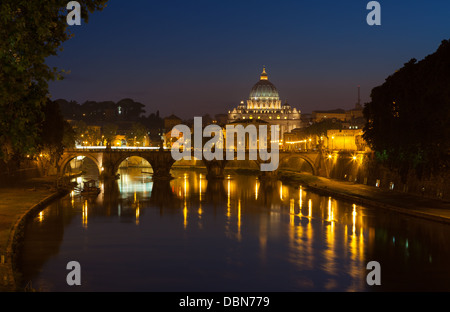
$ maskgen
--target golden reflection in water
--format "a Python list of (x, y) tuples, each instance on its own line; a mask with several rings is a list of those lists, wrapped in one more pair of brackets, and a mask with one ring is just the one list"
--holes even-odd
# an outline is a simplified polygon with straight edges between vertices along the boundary
[(309, 218), (308, 222), (306, 226), (306, 230), (304, 234), (304, 237), (303, 241), (306, 241), (306, 251), (307, 259), (305, 259), (305, 263), (307, 268), (312, 269), (313, 267), (314, 262), (313, 237), (313, 231), (311, 221), (312, 200), (310, 198), (309, 200)]
[(139, 225), (140, 206), (139, 201), (137, 197), (137, 194), (135, 189), (134, 191), (134, 204), (136, 208), (135, 214), (136, 216), (136, 222), (135, 220), (136, 225)]
[[(365, 264), (364, 255), (365, 241), (364, 243), (363, 227), (361, 215), (357, 213), (357, 207), (354, 203), (352, 206), (352, 229), (351, 233), (347, 233), (347, 225), (346, 228), (345, 234), (349, 243), (349, 247), (348, 251), (349, 257), (349, 274), (357, 280), (365, 281), (366, 280), (360, 277), (362, 271), (363, 273)], [(350, 285), (348, 291), (354, 291), (361, 288), (364, 285)], [(357, 226), (360, 222), (360, 232), (358, 236), (357, 232)]]
[(188, 175), (186, 172), (184, 175), (184, 200), (183, 217), (183, 221), (184, 229), (188, 228), (187, 227), (187, 218), (188, 214), (187, 205), (187, 199), (188, 181)]
[(187, 227), (187, 218), (188, 214), (187, 205), (186, 199), (184, 202), (183, 215), (184, 219), (183, 223), (184, 225), (184, 229), (188, 228)]
[(202, 174), (199, 174), (199, 200), (198, 217), (198, 225), (200, 229), (202, 228), (202, 224), (201, 221), (203, 212), (202, 207)]
[(312, 199), (309, 199), (308, 202), (308, 217), (311, 218), (312, 216)]
[[(336, 289), (340, 272), (343, 268), (358, 280), (364, 269), (364, 258), (365, 236), (362, 215), (358, 210), (358, 206), (338, 205), (337, 201), (331, 197), (324, 198), (306, 191), (301, 187), (292, 188), (288, 185), (283, 186), (280, 182), (274, 192), (280, 191), (279, 198), (284, 200), (281, 204), (276, 203), (270, 203), (270, 214), (260, 214), (258, 231), (259, 241), (259, 257), (262, 264), (267, 261), (268, 253), (268, 239), (271, 231), (277, 231), (286, 220), (287, 230), (291, 261), (301, 270), (313, 270), (319, 262), (330, 277), (322, 285), (328, 290)], [(227, 176), (224, 183), (227, 200), (225, 215), (225, 232), (227, 237), (241, 241), (245, 230), (242, 220), (242, 210), (247, 208), (246, 201), (239, 196), (242, 189), (238, 179)], [(183, 180), (178, 180), (182, 190), (175, 186), (184, 198), (183, 217), (184, 228), (187, 229), (188, 207), (187, 198), (190, 192), (199, 191), (200, 202), (198, 207), (192, 207), (198, 216), (199, 223), (205, 216), (201, 201), (205, 199), (202, 193), (206, 181), (202, 175), (195, 175), (194, 182), (190, 183), (186, 173)], [(243, 187), (254, 188), (254, 197), (251, 193), (250, 201), (258, 200), (260, 183), (255, 179)], [(315, 245), (324, 243), (325, 250), (318, 255)], [(361, 289), (361, 285), (354, 284), (348, 289)], [(313, 222), (323, 224), (323, 227), (313, 227)], [(285, 213), (289, 213), (289, 220), (283, 218)], [(312, 283), (312, 281), (305, 281), (305, 283)]]
[(136, 225), (139, 225), (139, 223), (140, 209), (139, 204), (136, 209)]
[(227, 184), (227, 213), (226, 215), (228, 220), (230, 218), (231, 214), (231, 181), (229, 176), (228, 175)]
[[(298, 201), (299, 207), (299, 213), (295, 215), (295, 199), (290, 199), (290, 216), (291, 214), (289, 233), (291, 252), (291, 260), (302, 270), (309, 269), (313, 269), (315, 263), (313, 245), (314, 237), (310, 218), (312, 207), (312, 200), (308, 199), (309, 211), (308, 216), (303, 216), (301, 210), (301, 206), (306, 193), (300, 188)], [(314, 283), (310, 280), (304, 279), (298, 282), (305, 285)], [(302, 218), (308, 218), (307, 222)]]
[(202, 196), (202, 176), (203, 175), (199, 174), (199, 198), (200, 204), (201, 206)]
[[(325, 237), (326, 241), (326, 248), (324, 253), (325, 257), (325, 269), (329, 274), (333, 276), (337, 275), (336, 259), (335, 236), (334, 215), (334, 211), (331, 197), (329, 197), (328, 202), (328, 217), (327, 219), (328, 223), (326, 227)], [(325, 285), (325, 288), (329, 290), (336, 286), (334, 278), (330, 278)]]
[(39, 218), (38, 216), (39, 220), (39, 222), (43, 222), (44, 218), (44, 213), (42, 210), (39, 214)]
[(185, 173), (184, 176), (184, 198), (188, 197), (187, 196), (188, 186), (188, 174)]
[(85, 228), (87, 228), (88, 222), (88, 203), (86, 199), (85, 202), (82, 207), (82, 226)]
[(331, 197), (329, 197), (328, 202), (328, 217), (327, 221), (331, 222), (332, 223), (333, 223), (334, 217), (334, 212), (332, 206), (332, 201)]
[(294, 225), (295, 217), (295, 202), (294, 198), (291, 198), (290, 201), (290, 224), (293, 225)]
[(301, 185), (299, 188), (299, 215), (302, 216), (302, 212), (303, 200), (303, 190)]
[(71, 200), (71, 207), (74, 208), (74, 194), (75, 194), (73, 190), (72, 190), (70, 194)]
[(240, 242), (241, 238), (241, 201), (239, 198), (238, 205), (238, 209), (237, 218), (238, 216), (237, 222), (238, 230), (237, 237)]

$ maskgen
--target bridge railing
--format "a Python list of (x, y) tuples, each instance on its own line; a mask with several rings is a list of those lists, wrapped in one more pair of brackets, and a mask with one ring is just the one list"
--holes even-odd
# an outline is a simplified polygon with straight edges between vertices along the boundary
[[(66, 152), (99, 152), (106, 151), (108, 147), (104, 146), (77, 146), (77, 147), (63, 150)], [(161, 147), (124, 147), (120, 146), (122, 147), (111, 147), (110, 150), (113, 151), (159, 151)], [(171, 149), (165, 147), (164, 150), (169, 150)]]
[[(161, 147), (129, 147), (121, 146), (119, 147), (111, 147), (110, 149), (111, 151), (124, 152), (135, 151), (139, 152), (154, 151), (159, 151)], [(107, 146), (77, 146), (77, 147), (63, 150), (66, 152), (101, 152), (107, 150)], [(297, 154), (310, 153), (316, 153), (320, 151), (316, 150), (288, 150), (280, 149), (279, 152), (282, 153), (293, 153)], [(239, 149), (235, 148), (233, 149), (224, 149), (223, 152), (225, 153), (230, 152), (237, 153)], [(243, 151), (247, 153), (254, 150), (248, 148)], [(171, 148), (165, 147), (164, 148), (165, 151), (171, 151)], [(190, 148), (191, 152), (195, 152), (195, 148)], [(257, 148), (254, 152), (258, 152)], [(204, 151), (201, 149), (202, 153)]]

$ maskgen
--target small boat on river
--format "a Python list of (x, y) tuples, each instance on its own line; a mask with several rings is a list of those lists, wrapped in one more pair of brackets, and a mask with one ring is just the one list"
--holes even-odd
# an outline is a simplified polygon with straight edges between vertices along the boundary
[(88, 196), (93, 195), (97, 195), (101, 192), (100, 188), (96, 185), (96, 181), (94, 180), (90, 180), (86, 182), (84, 182), (83, 188), (80, 193), (82, 195)]

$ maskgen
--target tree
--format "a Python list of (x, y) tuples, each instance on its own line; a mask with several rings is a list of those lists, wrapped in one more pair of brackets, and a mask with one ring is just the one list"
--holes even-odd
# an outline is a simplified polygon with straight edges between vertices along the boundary
[(121, 107), (121, 117), (124, 119), (137, 121), (145, 111), (144, 108), (145, 107), (142, 103), (136, 102), (131, 99), (127, 98), (121, 100), (117, 103), (117, 107)]
[(64, 147), (63, 142), (66, 123), (62, 116), (58, 103), (48, 100), (46, 104), (43, 108), (43, 120), (40, 126), (39, 149), (39, 154), (38, 159), (43, 170), (44, 175), (47, 175), (49, 170), (52, 166), (55, 167), (63, 152)]
[(444, 40), (437, 51), (419, 62), (413, 58), (399, 70), (387, 78), (384, 84), (373, 89), (371, 93), (371, 102), (365, 104), (364, 115), (367, 121), (364, 131), (364, 138), (376, 153), (378, 160), (393, 169), (398, 169), (405, 181), (408, 172), (412, 170), (420, 177), (427, 174), (440, 172), (449, 168), (450, 142), (450, 45), (449, 40)]
[(118, 127), (116, 124), (108, 123), (103, 126), (102, 132), (103, 136), (107, 143), (107, 145), (111, 145), (111, 143), (114, 139), (117, 133)]
[[(50, 68), (45, 62), (46, 58), (53, 55), (62, 50), (61, 44), (73, 36), (68, 31), (66, 19), (66, 10), (67, 0), (30, 1), (26, 0), (2, 0), (0, 7), (0, 160), (7, 162), (13, 158), (36, 153), (39, 142), (40, 123), (44, 117), (43, 110), (48, 100), (48, 84), (49, 80), (62, 79), (62, 73), (55, 68)], [(81, 0), (81, 14), (84, 21), (88, 23), (88, 13), (104, 9), (106, 0)]]
[(102, 140), (100, 127), (96, 126), (88, 126), (85, 135), (85, 141), (87, 142), (86, 145), (91, 146), (95, 146), (99, 145)]
[(80, 121), (75, 121), (72, 126), (75, 133), (75, 138), (76, 144), (80, 145), (84, 145), (85, 140), (85, 136), (87, 132), (87, 125), (84, 121), (78, 120)]
[(63, 135), (62, 144), (64, 148), (74, 148), (75, 146), (76, 138), (76, 134), (74, 130), (70, 124), (65, 119), (64, 121), (64, 131)]
[(147, 134), (148, 131), (146, 127), (139, 123), (133, 123), (130, 135), (128, 136), (128, 140), (132, 142), (134, 146), (142, 146), (143, 144), (144, 139)]

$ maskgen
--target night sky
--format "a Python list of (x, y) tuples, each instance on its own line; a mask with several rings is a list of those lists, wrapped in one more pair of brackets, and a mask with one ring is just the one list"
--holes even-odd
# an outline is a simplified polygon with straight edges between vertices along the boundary
[(111, 0), (103, 11), (92, 14), (88, 24), (69, 27), (76, 36), (63, 44), (65, 50), (47, 60), (48, 65), (71, 71), (65, 80), (50, 83), (50, 92), (53, 100), (61, 98), (83, 102), (87, 100), (104, 101), (131, 98), (146, 105), (148, 113), (158, 110), (163, 117), (173, 113), (183, 118), (228, 112), (246, 99), (265, 65), (271, 82), (276, 86), (282, 99), (306, 113), (316, 110), (341, 108), (352, 109), (357, 101), (357, 85), (361, 86), (362, 103), (369, 101), (372, 88), (383, 83), (386, 78), (412, 58), (420, 60), (437, 49), (443, 39), (450, 39), (450, 0), (416, 1), (394, 0), (381, 1), (381, 26), (369, 26), (366, 22), (368, 0), (327, 1), (285, 1), (214, 0), (204, 1), (140, 1)]

